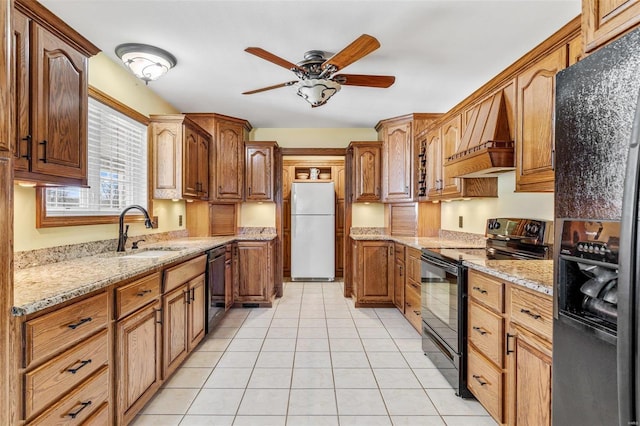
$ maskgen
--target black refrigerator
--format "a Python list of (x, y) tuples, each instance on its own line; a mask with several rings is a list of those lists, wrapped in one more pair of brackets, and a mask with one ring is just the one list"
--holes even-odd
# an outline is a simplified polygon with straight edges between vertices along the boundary
[(640, 243), (636, 234), (638, 215), (638, 143), (640, 120), (636, 115), (640, 85), (640, 30), (636, 30), (602, 48), (556, 75), (555, 136), (555, 219), (554, 260), (555, 264), (554, 297), (552, 420), (556, 426), (637, 425), (640, 390), (638, 359), (639, 353), (639, 296), (636, 292), (636, 275), (640, 273), (636, 248)]

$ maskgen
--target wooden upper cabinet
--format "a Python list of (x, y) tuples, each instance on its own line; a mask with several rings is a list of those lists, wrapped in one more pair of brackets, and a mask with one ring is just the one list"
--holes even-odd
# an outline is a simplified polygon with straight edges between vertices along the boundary
[(98, 53), (98, 49), (37, 3), (16, 1), (12, 19), (14, 27), (13, 37), (12, 70), (15, 92), (12, 107), (15, 119), (14, 152), (17, 159), (15, 170), (17, 179), (76, 185), (86, 184), (87, 179), (88, 57)]
[(335, 187), (336, 194), (337, 200), (345, 200), (345, 166), (332, 166), (332, 176), (334, 177)]
[(412, 166), (413, 158), (413, 142), (411, 121), (394, 124), (385, 129), (382, 147), (383, 183), (383, 201), (413, 201), (413, 170)]
[(246, 186), (245, 193), (247, 201), (273, 201), (274, 185), (274, 150), (278, 145), (274, 142), (251, 142), (246, 144)]
[(354, 173), (353, 180), (353, 202), (367, 202), (380, 200), (381, 172), (381, 144), (378, 142), (351, 142), (350, 147), (353, 148)]
[(540, 60), (519, 75), (517, 79), (517, 123), (516, 146), (516, 191), (527, 192), (552, 192), (554, 188), (554, 172), (553, 168), (554, 132), (553, 126), (555, 89), (555, 76), (557, 72), (565, 68), (567, 64), (567, 51), (566, 46), (562, 46)]
[(577, 36), (569, 41), (568, 46), (568, 66), (572, 65), (583, 59), (585, 54), (584, 51), (584, 45), (582, 36)]
[(203, 129), (183, 114), (172, 114), (170, 115), (150, 115), (149, 136), (151, 144), (153, 198), (160, 199), (186, 199), (207, 200), (209, 195), (208, 190), (209, 171), (208, 162), (211, 136)]
[[(462, 138), (462, 114), (457, 114), (443, 124), (441, 128), (442, 148), (442, 161), (446, 161), (446, 159), (457, 152)], [(443, 168), (441, 186), (441, 193), (443, 197), (450, 195), (461, 193), (461, 179), (450, 176), (447, 172), (447, 168)]]
[(244, 135), (242, 127), (234, 123), (222, 121), (216, 124), (216, 139), (215, 143), (216, 149), (215, 182), (216, 182), (215, 192), (217, 200), (232, 201), (242, 201), (243, 195), (244, 155)]
[(583, 0), (582, 5), (582, 28), (584, 36), (585, 46), (585, 52), (591, 52), (629, 30), (637, 26), (640, 21), (640, 0)]

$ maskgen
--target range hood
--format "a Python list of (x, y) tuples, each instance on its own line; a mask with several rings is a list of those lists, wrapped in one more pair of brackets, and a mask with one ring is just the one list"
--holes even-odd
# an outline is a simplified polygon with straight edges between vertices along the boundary
[(514, 143), (510, 138), (509, 126), (504, 97), (502, 90), (474, 107), (461, 140), (460, 145), (456, 153), (448, 157), (445, 161), (446, 175), (454, 177), (493, 177), (497, 173), (514, 170)]

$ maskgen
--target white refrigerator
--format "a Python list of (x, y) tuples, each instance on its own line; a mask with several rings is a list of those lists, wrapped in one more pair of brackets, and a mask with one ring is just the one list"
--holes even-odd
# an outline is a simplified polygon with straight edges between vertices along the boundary
[(335, 191), (333, 182), (294, 182), (291, 189), (291, 280), (314, 280), (333, 281), (335, 276)]

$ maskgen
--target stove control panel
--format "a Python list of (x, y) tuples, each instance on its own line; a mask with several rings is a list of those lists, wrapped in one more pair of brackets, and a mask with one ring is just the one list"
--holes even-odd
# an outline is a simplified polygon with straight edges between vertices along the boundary
[(490, 238), (505, 239), (515, 239), (526, 240), (535, 244), (540, 244), (551, 243), (553, 238), (552, 226), (552, 222), (534, 219), (514, 218), (493, 218), (487, 220), (486, 232), (485, 235)]

